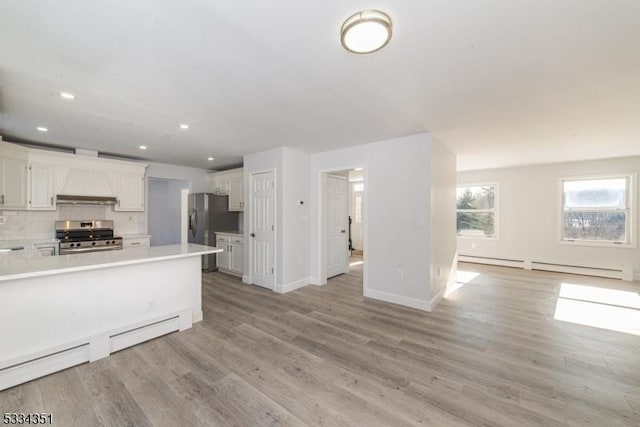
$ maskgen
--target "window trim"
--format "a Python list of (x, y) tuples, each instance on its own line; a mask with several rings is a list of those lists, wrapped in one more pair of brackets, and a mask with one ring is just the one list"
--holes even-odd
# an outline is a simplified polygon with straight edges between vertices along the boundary
[(456, 221), (458, 212), (494, 212), (494, 230), (495, 232), (493, 236), (477, 236), (463, 235), (456, 233), (457, 238), (466, 239), (493, 240), (500, 240), (500, 226), (499, 228), (500, 220), (499, 214), (500, 198), (500, 181), (490, 181), (488, 182), (481, 182), (459, 183), (456, 184), (456, 205), (457, 203), (457, 188), (474, 187), (491, 186), (495, 186), (494, 201), (494, 206), (493, 210), (489, 209), (463, 210), (456, 209)]
[[(614, 248), (631, 249), (637, 248), (637, 172), (624, 172), (622, 173), (611, 173), (592, 175), (566, 176), (560, 177), (558, 179), (557, 191), (558, 195), (557, 200), (558, 204), (557, 209), (557, 240), (560, 245)], [(610, 179), (623, 178), (628, 179), (628, 187), (626, 192), (627, 208), (624, 210), (628, 212), (627, 216), (628, 243), (617, 243), (610, 241), (580, 240), (565, 240), (564, 235), (564, 181), (571, 181)], [(598, 211), (598, 209), (585, 209), (585, 211)], [(615, 210), (603, 209), (601, 211), (610, 212)]]

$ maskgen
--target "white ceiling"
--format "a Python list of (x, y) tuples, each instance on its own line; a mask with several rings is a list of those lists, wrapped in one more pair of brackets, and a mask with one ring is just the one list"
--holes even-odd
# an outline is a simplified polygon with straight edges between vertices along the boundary
[[(69, 0), (61, 1), (3, 0), (0, 6), (0, 131), (7, 140), (18, 139), (91, 149), (198, 167), (220, 167), (241, 162), (241, 155), (285, 144), (314, 152), (429, 131), (458, 154), (460, 170), (640, 154), (640, 0), (509, 0), (281, 1)], [(386, 11), (394, 19), (394, 38), (384, 50), (369, 56), (350, 55), (341, 47), (338, 34), (341, 23), (355, 11), (372, 7)], [(76, 101), (65, 101), (57, 95), (62, 90), (76, 94)], [(46, 135), (34, 130), (38, 124), (50, 128)], [(177, 128), (182, 121), (192, 125), (187, 132)], [(145, 153), (136, 149), (141, 143), (150, 147)]]

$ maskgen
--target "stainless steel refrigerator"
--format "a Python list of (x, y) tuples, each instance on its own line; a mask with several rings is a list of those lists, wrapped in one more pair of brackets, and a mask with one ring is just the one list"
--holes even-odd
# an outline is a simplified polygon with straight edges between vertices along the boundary
[[(210, 246), (216, 246), (216, 232), (234, 231), (238, 230), (239, 224), (239, 212), (229, 212), (228, 207), (228, 196), (217, 195), (210, 193), (194, 193), (189, 195), (188, 203), (189, 215), (188, 242)], [(202, 270), (207, 272), (212, 271), (217, 271), (216, 260), (216, 254), (202, 255)]]

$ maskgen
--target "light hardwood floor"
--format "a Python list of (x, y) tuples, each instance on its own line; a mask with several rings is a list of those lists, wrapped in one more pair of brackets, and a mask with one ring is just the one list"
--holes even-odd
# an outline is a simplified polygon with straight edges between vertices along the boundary
[(638, 291), (640, 283), (628, 284), (618, 281), (466, 264), (461, 269), (481, 274), (445, 300), (431, 314), (362, 298), (360, 265), (352, 273), (333, 278), (326, 287), (309, 286), (282, 296), (257, 287), (242, 285), (239, 280), (219, 273), (205, 274), (203, 290), (204, 321), (187, 331), (162, 337), (120, 352), (102, 360), (79, 366), (0, 393), (0, 412), (53, 412), (55, 426), (108, 426), (275, 425), (374, 426), (382, 425), (487, 426), (563, 425), (589, 426), (640, 426), (640, 337), (553, 320), (560, 283), (564, 282)]

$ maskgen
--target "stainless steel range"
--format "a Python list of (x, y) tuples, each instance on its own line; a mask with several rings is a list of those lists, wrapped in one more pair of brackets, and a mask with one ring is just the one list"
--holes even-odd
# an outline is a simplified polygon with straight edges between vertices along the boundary
[(60, 255), (92, 252), (112, 250), (119, 250), (123, 248), (122, 237), (114, 237), (114, 225), (112, 220), (88, 220), (84, 221), (68, 220), (66, 221), (56, 221), (55, 225), (56, 231), (56, 238), (60, 240)]

